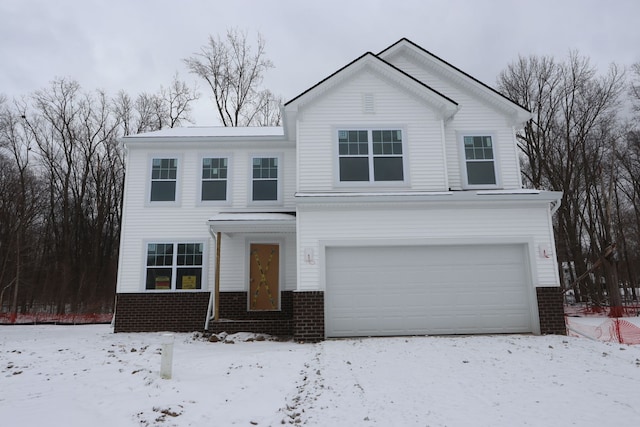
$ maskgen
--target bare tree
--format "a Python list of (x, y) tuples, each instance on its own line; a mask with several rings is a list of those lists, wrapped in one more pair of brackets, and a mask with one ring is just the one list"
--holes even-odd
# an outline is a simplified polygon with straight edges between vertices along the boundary
[(85, 92), (75, 80), (61, 78), (54, 80), (49, 86), (9, 105), (4, 99), (0, 101), (0, 296), (11, 293), (11, 313), (31, 311), (36, 305), (47, 307), (60, 313), (112, 308), (115, 287), (125, 166), (123, 149), (117, 140), (122, 134), (156, 130), (164, 127), (177, 126), (187, 120), (191, 103), (197, 95), (175, 76), (173, 84), (154, 93), (138, 95), (134, 100), (122, 91), (113, 99), (102, 91)]
[[(535, 187), (563, 191), (563, 199), (555, 224), (559, 261), (567, 266), (576, 276), (582, 276), (610, 245), (616, 242), (616, 233), (613, 227), (615, 217), (614, 204), (617, 175), (616, 150), (620, 136), (617, 118), (618, 102), (624, 86), (623, 73), (613, 64), (606, 75), (599, 77), (588, 59), (573, 51), (565, 62), (557, 62), (553, 58), (533, 56), (522, 58), (508, 66), (499, 76), (498, 87), (501, 92), (532, 111), (533, 118), (516, 137), (523, 154), (523, 173), (526, 181)], [(600, 278), (587, 275), (585, 283), (575, 292), (600, 304), (604, 296)], [(616, 280), (610, 268), (602, 277), (608, 286), (609, 305), (619, 305)]]
[[(632, 80), (630, 86), (630, 91), (631, 101), (633, 104), (636, 113), (640, 114), (640, 62), (631, 65), (632, 76)], [(636, 122), (640, 118), (636, 116)], [(640, 125), (638, 122), (637, 125)]]
[(193, 123), (190, 114), (192, 110), (192, 103), (199, 98), (198, 90), (190, 87), (175, 74), (169, 87), (161, 86), (157, 93), (140, 93), (134, 101), (125, 91), (120, 91), (112, 102), (114, 112), (119, 120), (125, 135), (181, 126), (186, 122)]
[(204, 80), (211, 89), (220, 120), (224, 126), (279, 125), (280, 121), (280, 113), (274, 113), (274, 104), (279, 101), (271, 92), (260, 89), (266, 71), (274, 67), (272, 62), (266, 58), (265, 41), (258, 32), (255, 48), (250, 45), (246, 32), (235, 29), (228, 29), (225, 38), (209, 36), (208, 44), (202, 46), (199, 52), (183, 60), (191, 72)]
[[(0, 274), (0, 287), (3, 291), (12, 286), (11, 313), (11, 320), (15, 321), (17, 313), (19, 292), (29, 283), (29, 272), (25, 271), (25, 260), (32, 257), (25, 256), (31, 246), (39, 215), (41, 211), (40, 188), (32, 169), (31, 154), (33, 143), (24, 121), (24, 115), (6, 107), (0, 101), (0, 157), (2, 173), (0, 175), (0, 250), (1, 257)], [(11, 271), (9, 283), (5, 285), (5, 278)]]

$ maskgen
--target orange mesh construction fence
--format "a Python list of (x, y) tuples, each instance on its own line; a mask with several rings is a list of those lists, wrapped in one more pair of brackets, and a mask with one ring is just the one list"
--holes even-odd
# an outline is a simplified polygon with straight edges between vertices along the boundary
[[(590, 318), (589, 323), (582, 321), (578, 318), (566, 317), (567, 331), (569, 336), (584, 337), (600, 341), (613, 342), (627, 344), (640, 344), (640, 326), (637, 326), (640, 322), (636, 317), (631, 322), (625, 318)], [(600, 322), (597, 325), (591, 324), (593, 321)]]
[(51, 314), (45, 313), (21, 314), (13, 315), (9, 313), (0, 313), (0, 325), (19, 324), (70, 324), (68, 325), (81, 324), (110, 323), (114, 314), (108, 313), (96, 314), (92, 313), (82, 314)]

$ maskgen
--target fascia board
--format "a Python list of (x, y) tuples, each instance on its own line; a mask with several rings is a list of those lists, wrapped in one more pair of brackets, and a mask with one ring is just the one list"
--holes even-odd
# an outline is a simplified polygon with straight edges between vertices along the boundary
[(234, 148), (240, 148), (255, 147), (261, 149), (288, 148), (295, 147), (295, 141), (286, 140), (280, 137), (201, 137), (141, 138), (132, 139), (127, 137), (119, 139), (124, 145), (128, 149), (177, 148), (209, 148), (213, 146), (217, 147)]
[(340, 83), (367, 67), (399, 84), (413, 94), (419, 97), (439, 111), (446, 118), (453, 116), (458, 110), (458, 104), (453, 100), (424, 84), (410, 75), (369, 52), (368, 52), (294, 98), (285, 104), (285, 111), (294, 112), (308, 104)]
[(456, 80), (470, 89), (475, 91), (494, 103), (502, 105), (502, 109), (510, 112), (514, 122), (519, 123), (523, 123), (530, 119), (532, 115), (530, 111), (486, 84), (411, 41), (404, 38), (383, 50), (378, 55), (381, 59), (389, 58), (395, 54), (402, 52), (408, 52), (411, 56), (420, 60), (424, 63), (433, 67), (437, 67), (442, 73), (447, 72), (456, 77)]

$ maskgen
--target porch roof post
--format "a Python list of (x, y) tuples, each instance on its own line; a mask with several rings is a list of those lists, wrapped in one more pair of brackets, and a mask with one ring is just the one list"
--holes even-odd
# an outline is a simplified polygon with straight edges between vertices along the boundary
[(209, 229), (210, 235), (215, 239), (216, 243), (215, 279), (214, 280), (214, 289), (210, 296), (205, 323), (205, 330), (208, 330), (210, 321), (212, 317), (212, 311), (213, 313), (213, 320), (216, 321), (219, 319), (219, 300), (220, 276), (221, 231), (214, 232), (213, 228), (210, 224)]

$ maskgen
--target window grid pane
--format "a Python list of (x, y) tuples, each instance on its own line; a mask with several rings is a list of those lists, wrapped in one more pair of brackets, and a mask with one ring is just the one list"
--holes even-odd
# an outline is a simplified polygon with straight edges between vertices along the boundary
[(152, 166), (152, 179), (157, 180), (175, 180), (177, 175), (177, 159), (158, 159), (154, 158)]
[(278, 201), (278, 157), (257, 157), (253, 159), (253, 172), (252, 195), (252, 201)]
[(202, 285), (203, 243), (150, 243), (147, 247), (147, 265), (146, 272), (145, 289), (150, 290), (195, 289), (201, 289)]
[(177, 173), (177, 159), (173, 158), (155, 158), (152, 160), (151, 183), (150, 201), (175, 201)]
[[(341, 182), (352, 181), (404, 181), (403, 160), (402, 131), (397, 129), (383, 129), (381, 130), (338, 130), (339, 178)], [(368, 170), (373, 166), (373, 174)]]
[(278, 158), (253, 158), (253, 179), (277, 179), (278, 175)]
[(168, 266), (172, 265), (173, 261), (173, 244), (159, 244), (150, 244), (148, 245), (147, 266)]
[(467, 179), (469, 185), (496, 185), (496, 179), (492, 138), (491, 136), (464, 136), (463, 140), (464, 144), (464, 149), (466, 161)]
[(364, 155), (368, 155), (368, 131), (339, 131), (339, 155), (346, 155), (355, 156)]
[(465, 155), (468, 160), (478, 160), (493, 159), (492, 141), (490, 136), (465, 136), (464, 139)]
[(222, 201), (226, 200), (226, 193), (228, 170), (228, 158), (203, 158), (202, 163), (202, 177), (201, 200), (206, 201)]
[(402, 156), (402, 139), (400, 130), (377, 130), (373, 131), (372, 130), (373, 148), (374, 155), (393, 155)]
[(202, 261), (203, 245), (196, 243), (188, 243), (184, 244), (178, 244), (177, 259), (177, 265), (201, 265)]
[(214, 180), (225, 179), (227, 178), (227, 158), (203, 158), (202, 174), (202, 178)]

